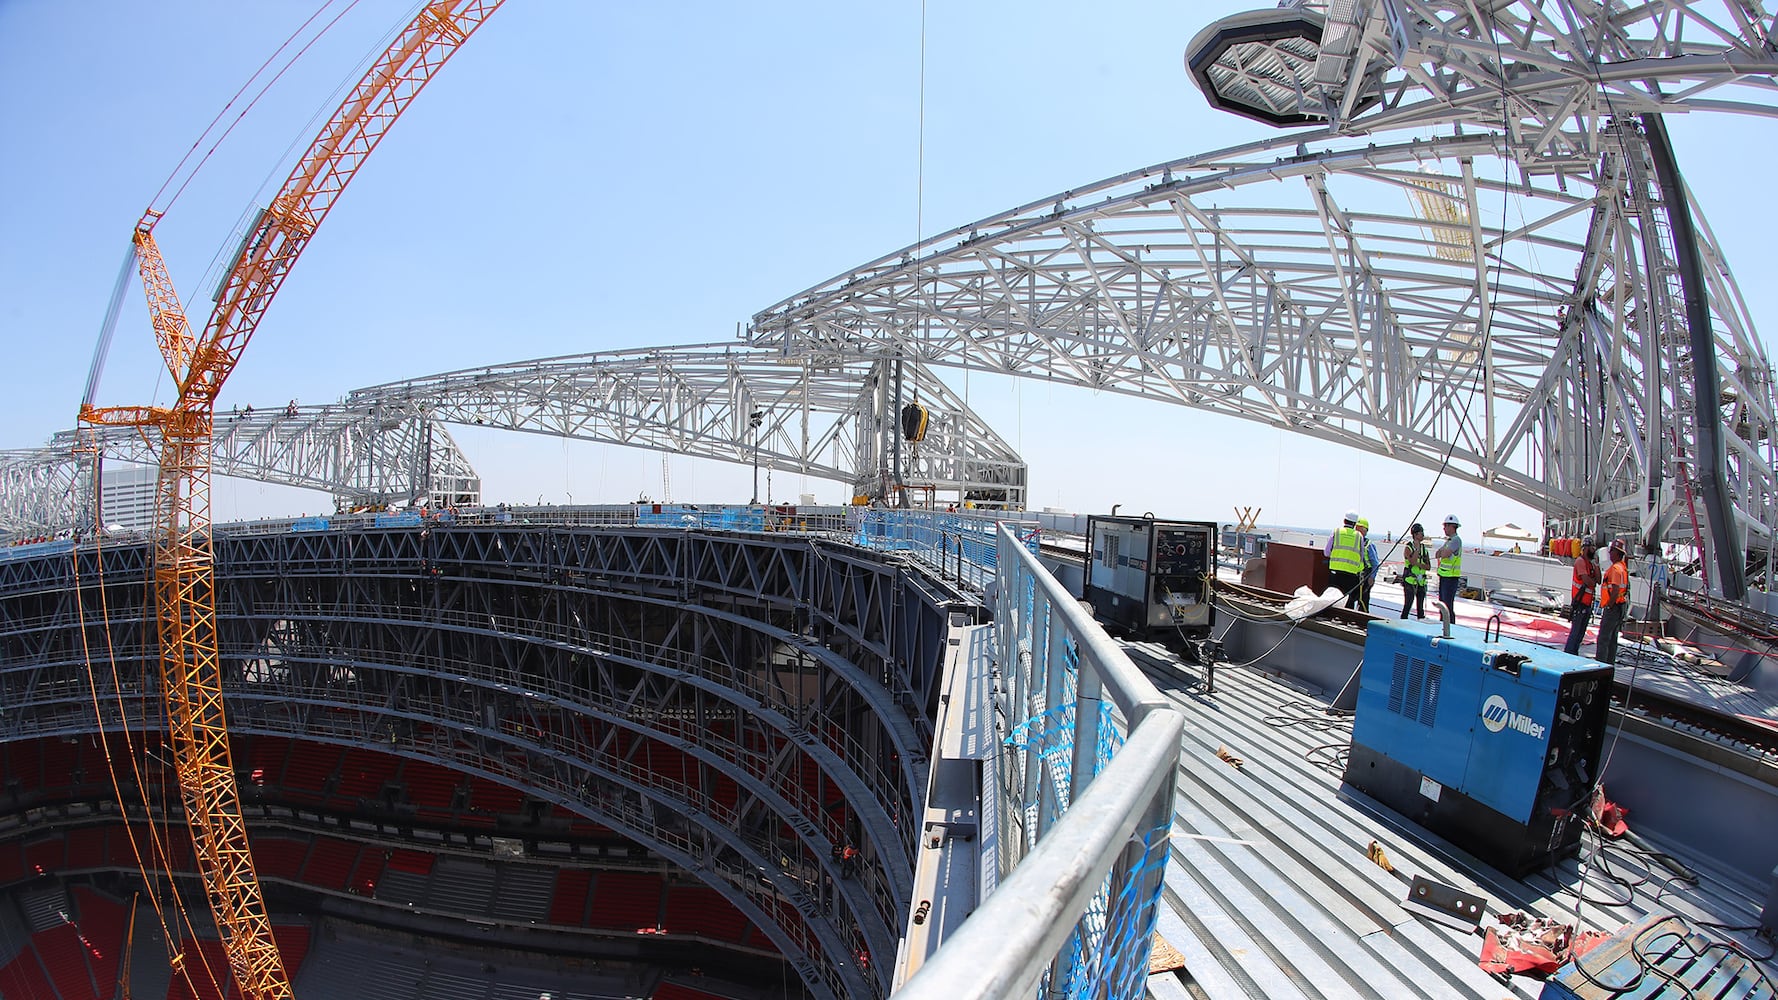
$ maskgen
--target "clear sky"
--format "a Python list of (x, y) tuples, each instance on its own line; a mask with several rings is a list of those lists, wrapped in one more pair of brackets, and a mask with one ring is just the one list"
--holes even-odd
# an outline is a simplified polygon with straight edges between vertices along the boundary
[[(511, 0), (454, 58), (380, 145), (292, 272), (225, 390), (221, 405), (332, 401), (355, 387), (473, 366), (587, 351), (726, 340), (756, 310), (926, 235), (1137, 167), (1259, 138), (1266, 127), (1210, 109), (1183, 68), (1184, 45), (1209, 20), (1265, 2), (930, 2), (925, 12), (923, 112), (920, 3), (609, 4), (563, 0)], [(135, 221), (213, 116), (321, 1), (0, 0), (0, 341), (5, 353), (0, 448), (36, 446), (74, 419), (105, 308)], [(970, 400), (1031, 463), (1031, 505), (1230, 521), (1236, 506), (1262, 508), (1265, 523), (1323, 526), (1351, 506), (1398, 532), (1432, 488), (1434, 474), (1229, 417), (975, 375)], [(412, 15), (407, 2), (360, 0), (235, 130), (155, 231), (193, 316), (207, 312), (210, 267), (251, 205), (282, 182), (293, 159), (387, 33)], [(1778, 121), (1674, 121), (1680, 160), (1764, 330), (1772, 328), (1770, 165), (1778, 151)], [(654, 452), (453, 428), (483, 478), (488, 501), (618, 502), (662, 494), (662, 460)], [(169, 395), (134, 282), (98, 402), (140, 403)], [(740, 503), (750, 495), (750, 469), (677, 457), (670, 460), (673, 500)], [(1538, 513), (1448, 479), (1434, 491), (1424, 518), (1458, 512), (1471, 534), (1504, 520), (1535, 527)], [(325, 497), (250, 483), (218, 482), (217, 518), (322, 510)], [(772, 495), (842, 501), (842, 486), (776, 473)]]

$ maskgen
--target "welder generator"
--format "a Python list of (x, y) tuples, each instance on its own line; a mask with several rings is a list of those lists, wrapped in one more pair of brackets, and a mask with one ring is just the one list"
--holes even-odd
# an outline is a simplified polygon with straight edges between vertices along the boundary
[(1368, 627), (1345, 782), (1512, 876), (1520, 878), (1577, 848), (1592, 788), (1599, 775), (1613, 668), (1560, 650), (1469, 629), (1419, 622), (1373, 621)]
[(1214, 623), (1209, 587), (1214, 578), (1218, 525), (1212, 522), (1173, 521), (1144, 517), (1089, 516), (1083, 596), (1100, 622), (1139, 639), (1192, 640), (1207, 638)]

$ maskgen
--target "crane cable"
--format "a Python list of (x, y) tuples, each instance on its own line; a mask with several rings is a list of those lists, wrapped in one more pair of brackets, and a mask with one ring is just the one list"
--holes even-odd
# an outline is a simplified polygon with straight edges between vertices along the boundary
[[(175, 885), (170, 826), (164, 831), (153, 819), (155, 812), (148, 798), (149, 782), (143, 772), (126, 724), (123, 730), (127, 753), (145, 811), (151, 858), (159, 864), (170, 886)], [(106, 639), (107, 658), (117, 699), (120, 720), (128, 720), (128, 710), (122, 695), (123, 685), (117, 673), (115, 648), (104, 581), (102, 540), (95, 539), (95, 562), (99, 570), (98, 585)], [(159, 882), (150, 872), (132, 826), (125, 816), (124, 829), (168, 946), (174, 941), (157, 889)], [(175, 888), (171, 895), (173, 911), (188, 940), (198, 939), (197, 931)], [(74, 560), (75, 591), (84, 658), (91, 663), (76, 556)], [(117, 768), (108, 742), (101, 737), (101, 749), (106, 755), (108, 771), (119, 806), (123, 807), (123, 798), (117, 779)], [(96, 718), (103, 734), (103, 722), (95, 683), (90, 668), (88, 674)], [(189, 967), (183, 960), (174, 963), (171, 953), (168, 960), (195, 990)], [(219, 981), (201, 948), (198, 959), (213, 982)], [(164, 767), (161, 773), (162, 796), (167, 797)], [(144, 693), (142, 700), (146, 709), (147, 697)]]
[[(341, 10), (270, 77), (266, 80), (204, 152), (199, 161), (184, 178), (167, 202), (157, 210), (163, 214), (175, 204), (186, 188), (220, 145), (273, 85), (323, 36), (358, 5), (359, 0), (350, 0), (346, 7)], [(308, 29), (335, 0), (327, 0), (273, 52), (237, 91), (216, 115), (164, 181), (150, 202), (150, 211), (154, 211), (167, 189), (179, 175), (198, 148), (252, 85), (295, 40)]]
[[(161, 926), (163, 937), (170, 950), (175, 938), (157, 880), (149, 871), (149, 857), (160, 863), (170, 886), (175, 885), (169, 834), (164, 837), (152, 818), (156, 813), (148, 799), (149, 782), (144, 775), (128, 724), (129, 712), (123, 700), (124, 685), (117, 671), (116, 653), (104, 575), (104, 556), (102, 536), (95, 532), (94, 561), (98, 570), (97, 585), (107, 660), (125, 744), (125, 752), (148, 819), (147, 828), (150, 851), (146, 857), (126, 813), (122, 824), (150, 903)], [(87, 666), (88, 687), (99, 736), (99, 745), (106, 759), (107, 775), (120, 810), (125, 807), (116, 761), (104, 733), (104, 716), (94, 670), (79, 569), (79, 547), (70, 549), (70, 562), (83, 661)], [(175, 888), (171, 893), (171, 907), (188, 940), (197, 939), (196, 929)], [(187, 984), (195, 988), (188, 963), (174, 961), (169, 962), (185, 977)], [(226, 982), (217, 978), (200, 947), (198, 959), (213, 982)]]

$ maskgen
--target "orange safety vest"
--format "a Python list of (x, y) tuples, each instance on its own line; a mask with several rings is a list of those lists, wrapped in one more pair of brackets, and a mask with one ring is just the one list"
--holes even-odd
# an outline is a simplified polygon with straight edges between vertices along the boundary
[(1578, 604), (1592, 604), (1595, 598), (1595, 589), (1600, 576), (1596, 561), (1583, 555), (1576, 558), (1573, 566), (1571, 592), (1572, 600)]
[(1629, 580), (1627, 562), (1615, 561), (1605, 570), (1603, 603), (1608, 606), (1628, 603), (1629, 589)]

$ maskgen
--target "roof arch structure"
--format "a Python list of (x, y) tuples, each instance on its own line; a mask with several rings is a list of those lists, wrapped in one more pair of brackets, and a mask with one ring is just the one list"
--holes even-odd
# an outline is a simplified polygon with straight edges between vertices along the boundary
[[(1024, 506), (1027, 470), (1019, 455), (931, 370), (916, 362), (881, 358), (844, 360), (792, 359), (730, 343), (641, 349), (533, 360), (439, 374), (355, 390), (335, 404), (231, 412), (217, 419), (212, 460), (217, 473), (328, 491), (345, 507), (426, 500), (436, 504), (479, 504), (481, 482), (445, 426), (456, 423), (637, 447), (827, 478), (850, 484), (856, 493), (878, 498), (907, 485), (987, 506)], [(158, 461), (152, 440), (127, 428), (59, 432), (45, 448), (0, 452), (0, 526), (27, 533), (90, 523), (92, 456), (148, 465)], [(908, 441), (897, 416), (910, 403), (922, 406), (928, 418), (920, 441)]]
[[(748, 342), (793, 358), (899, 357), (1124, 393), (1251, 419), (1452, 474), (1545, 512), (1552, 528), (1693, 540), (1737, 571), (1746, 552), (1769, 552), (1774, 521), (1772, 369), (1716, 240), (1674, 170), (1660, 117), (1673, 111), (1774, 114), (1773, 18), (1746, 4), (1616, 4), (1602, 22), (1597, 6), (1380, 2), (1297, 5), (1275, 13), (1290, 30), (1255, 30), (1258, 13), (1208, 27), (1193, 44), (1224, 107), (1248, 100), (1275, 121), (1295, 119), (1317, 128), (1132, 171), (948, 231), (789, 297), (752, 317)], [(1303, 11), (1323, 25), (1319, 42), (1304, 37)]]
[[(431, 419), (609, 443), (771, 468), (851, 483), (856, 493), (877, 497), (912, 483), (946, 494), (998, 505), (1023, 506), (1027, 471), (1019, 455), (927, 366), (887, 357), (836, 358), (756, 350), (731, 343), (645, 348), (541, 359), (452, 372), (357, 390), (346, 397), (344, 406), (413, 412)], [(925, 408), (928, 417), (922, 440), (912, 441), (900, 430), (899, 411), (912, 403)]]

